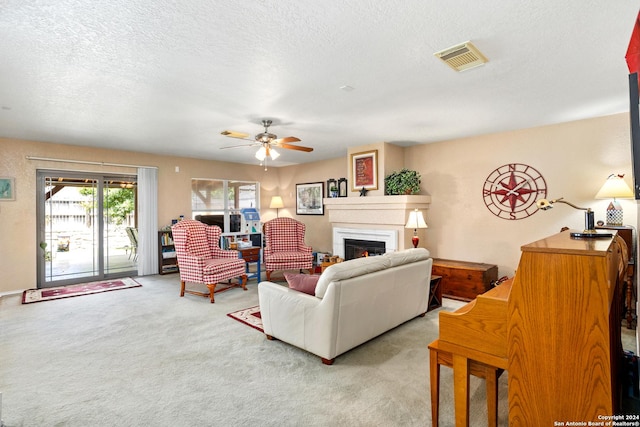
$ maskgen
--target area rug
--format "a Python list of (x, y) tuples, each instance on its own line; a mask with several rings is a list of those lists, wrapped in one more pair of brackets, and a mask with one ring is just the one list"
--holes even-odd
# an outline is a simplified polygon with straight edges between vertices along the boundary
[(131, 278), (123, 278), (114, 280), (94, 282), (82, 284), (58, 287), (50, 288), (24, 290), (21, 303), (26, 304), (78, 296), (117, 290), (143, 286)]
[(230, 317), (240, 322), (258, 330), (261, 332), (264, 332), (263, 327), (259, 306), (252, 307), (240, 310), (227, 314)]

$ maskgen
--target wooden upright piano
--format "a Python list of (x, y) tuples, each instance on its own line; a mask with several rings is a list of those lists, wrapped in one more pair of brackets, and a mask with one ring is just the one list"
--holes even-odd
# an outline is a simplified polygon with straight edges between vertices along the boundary
[[(626, 243), (614, 232), (613, 238), (573, 239), (568, 230), (523, 246), (520, 262), (514, 278), (500, 289), (486, 293), (454, 313), (440, 312), (440, 337), (436, 344), (459, 360), (475, 361), (508, 370), (509, 426), (553, 425), (564, 421), (596, 422), (620, 412), (621, 387), (619, 371), (622, 363), (621, 325), (621, 283), (626, 272), (627, 255)], [(458, 401), (461, 393), (456, 389), (456, 425), (468, 425), (468, 408)], [(470, 362), (454, 364), (454, 379), (462, 377), (459, 370), (468, 375)]]
[(613, 238), (572, 239), (569, 230), (521, 247), (522, 253), (508, 304), (508, 369), (509, 426), (553, 425), (554, 421), (599, 422), (603, 417), (620, 413), (621, 388), (619, 371), (622, 365), (621, 322), (621, 287), (627, 264), (627, 248), (622, 238), (615, 233)]

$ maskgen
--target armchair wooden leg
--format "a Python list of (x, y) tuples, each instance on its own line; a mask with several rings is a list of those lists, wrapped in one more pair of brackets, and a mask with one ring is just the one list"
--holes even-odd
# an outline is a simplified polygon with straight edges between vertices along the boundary
[(270, 270), (266, 270), (266, 277), (267, 281), (270, 281), (271, 279), (271, 275), (272, 271)]
[(213, 284), (208, 284), (206, 285), (210, 292), (210, 302), (213, 303), (215, 302), (214, 298), (214, 294), (216, 285), (215, 283)]
[(185, 281), (181, 281), (181, 286), (180, 297), (184, 297), (185, 291)]
[(242, 289), (246, 291), (247, 290), (246, 286), (247, 280), (247, 276), (246, 274), (242, 276), (241, 275), (241, 279)]

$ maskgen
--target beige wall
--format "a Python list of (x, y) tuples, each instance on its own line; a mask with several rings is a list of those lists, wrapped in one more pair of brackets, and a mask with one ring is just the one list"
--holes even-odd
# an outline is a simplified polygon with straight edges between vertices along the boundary
[(334, 159), (305, 164), (279, 168), (280, 186), (280, 194), (283, 198), (286, 209), (280, 209), (280, 216), (286, 216), (298, 219), (306, 224), (306, 242), (313, 247), (316, 252), (332, 252), (332, 237), (331, 228), (327, 214), (321, 215), (296, 215), (296, 184), (314, 182), (324, 182), (326, 196), (326, 181), (331, 178), (336, 179), (347, 176), (348, 161), (342, 157)]
[[(526, 219), (511, 221), (498, 218), (489, 212), (483, 203), (482, 188), (484, 181), (492, 170), (507, 163), (525, 163), (537, 169), (545, 178), (551, 198), (563, 197), (580, 206), (594, 208), (596, 220), (603, 219), (608, 200), (595, 200), (594, 196), (610, 173), (624, 173), (631, 186), (631, 163), (628, 114), (624, 113), (595, 119), (403, 148), (381, 143), (356, 148), (356, 152), (372, 147), (388, 153), (386, 164), (379, 165), (379, 194), (383, 192), (383, 175), (402, 167), (401, 156), (406, 167), (418, 170), (422, 176), (422, 193), (431, 195), (432, 203), (425, 216), (429, 227), (420, 243), (438, 257), (498, 264), (501, 275), (512, 275), (517, 266), (520, 246), (558, 231), (563, 226), (580, 229), (584, 226), (584, 213), (561, 204), (550, 211), (537, 213)], [(26, 160), (26, 156), (36, 156), (155, 166), (159, 167), (159, 226), (168, 224), (173, 217), (190, 214), (190, 178), (218, 178), (261, 181), (262, 220), (269, 220), (276, 214), (268, 208), (271, 195), (282, 195), (286, 207), (280, 210), (280, 216), (296, 217), (307, 224), (307, 243), (319, 251), (331, 251), (331, 228), (327, 216), (295, 215), (295, 184), (325, 181), (330, 178), (349, 177), (350, 162), (348, 154), (335, 159), (281, 168), (270, 168), (265, 172), (262, 167), (196, 159), (5, 139), (0, 139), (0, 176), (16, 177), (17, 201), (0, 202), (0, 234), (3, 243), (0, 250), (0, 294), (36, 287), (36, 207), (35, 187), (36, 169), (55, 169), (131, 173), (132, 169)], [(626, 224), (637, 225), (637, 209), (635, 200), (622, 200)], [(358, 192), (349, 192), (349, 197), (359, 197)]]
[[(629, 186), (633, 187), (628, 114), (624, 113), (600, 118), (450, 141), (407, 148), (405, 152), (405, 165), (422, 173), (421, 189), (433, 198), (425, 219), (429, 226), (425, 246), (437, 257), (498, 264), (500, 275), (513, 275), (520, 257), (520, 246), (557, 232), (564, 226), (580, 230), (584, 228), (584, 213), (561, 204), (548, 211), (539, 211), (526, 219), (516, 220), (503, 220), (491, 214), (484, 204), (482, 194), (483, 183), (492, 170), (509, 163), (524, 163), (537, 169), (546, 180), (549, 198), (564, 198), (581, 207), (592, 207), (596, 220), (606, 220), (605, 213), (609, 200), (595, 200), (595, 195), (611, 173), (623, 173)], [(624, 211), (625, 224), (637, 225), (637, 208), (635, 200), (620, 200)]]

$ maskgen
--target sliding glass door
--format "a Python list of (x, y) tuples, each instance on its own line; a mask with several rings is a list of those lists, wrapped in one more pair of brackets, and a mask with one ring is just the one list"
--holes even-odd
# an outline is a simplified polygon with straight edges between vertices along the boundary
[(38, 288), (45, 288), (137, 274), (137, 237), (136, 218), (137, 180), (135, 176), (89, 174), (63, 171), (39, 171), (37, 211), (38, 221)]

